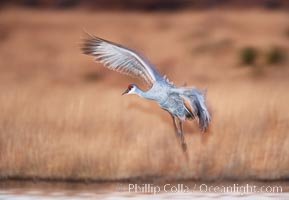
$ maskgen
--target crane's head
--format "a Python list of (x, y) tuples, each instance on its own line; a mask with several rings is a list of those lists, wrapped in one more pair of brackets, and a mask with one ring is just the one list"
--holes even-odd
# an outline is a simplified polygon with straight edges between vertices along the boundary
[(135, 94), (135, 90), (136, 91), (138, 87), (134, 84), (130, 84), (129, 86), (128, 84), (128, 88), (122, 93), (122, 95), (127, 94)]

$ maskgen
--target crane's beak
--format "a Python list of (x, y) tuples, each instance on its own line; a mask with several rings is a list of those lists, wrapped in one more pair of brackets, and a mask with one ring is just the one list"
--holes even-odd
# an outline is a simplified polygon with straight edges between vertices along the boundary
[(124, 95), (126, 94), (131, 90), (127, 89), (121, 94)]

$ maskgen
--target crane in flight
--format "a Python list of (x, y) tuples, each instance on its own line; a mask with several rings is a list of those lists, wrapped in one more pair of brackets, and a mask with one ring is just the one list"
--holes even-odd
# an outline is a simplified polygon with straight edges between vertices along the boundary
[(122, 95), (127, 94), (135, 94), (145, 99), (157, 101), (161, 108), (170, 113), (172, 118), (175, 131), (178, 137), (180, 137), (183, 151), (186, 151), (187, 147), (183, 130), (183, 121), (196, 119), (198, 121), (199, 127), (202, 132), (205, 132), (210, 122), (210, 115), (206, 106), (205, 99), (205, 95), (200, 91), (194, 88), (185, 86), (181, 87), (177, 87), (166, 78), (166, 76), (161, 76), (149, 62), (138, 53), (128, 48), (95, 36), (89, 35), (89, 38), (85, 39), (82, 46), (83, 53), (93, 56), (97, 62), (103, 63), (106, 68), (114, 71), (137, 78), (146, 83), (146, 85), (150, 88), (147, 92), (142, 90), (135, 84), (130, 84)]

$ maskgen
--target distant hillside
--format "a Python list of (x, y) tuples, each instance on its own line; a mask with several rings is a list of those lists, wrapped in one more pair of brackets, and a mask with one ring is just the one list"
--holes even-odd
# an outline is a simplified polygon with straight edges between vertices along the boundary
[(98, 1), (90, 0), (82, 0), (84, 1), (76, 0), (9, 0), (0, 0), (0, 4), (4, 5), (11, 4), (21, 5), (34, 7), (63, 8), (67, 8), (79, 6), (85, 6), (96, 9), (102, 8), (109, 9), (132, 9), (152, 11), (157, 10), (168, 10), (191, 9), (204, 9), (218, 7), (234, 7), (241, 8), (256, 7), (260, 7), (270, 9), (289, 9), (289, 0), (96, 0)]

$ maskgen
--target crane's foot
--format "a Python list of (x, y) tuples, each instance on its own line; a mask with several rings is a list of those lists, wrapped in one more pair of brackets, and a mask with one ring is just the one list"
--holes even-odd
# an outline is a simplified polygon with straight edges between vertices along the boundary
[(182, 148), (183, 152), (186, 152), (187, 150), (187, 144), (186, 143), (182, 143)]

